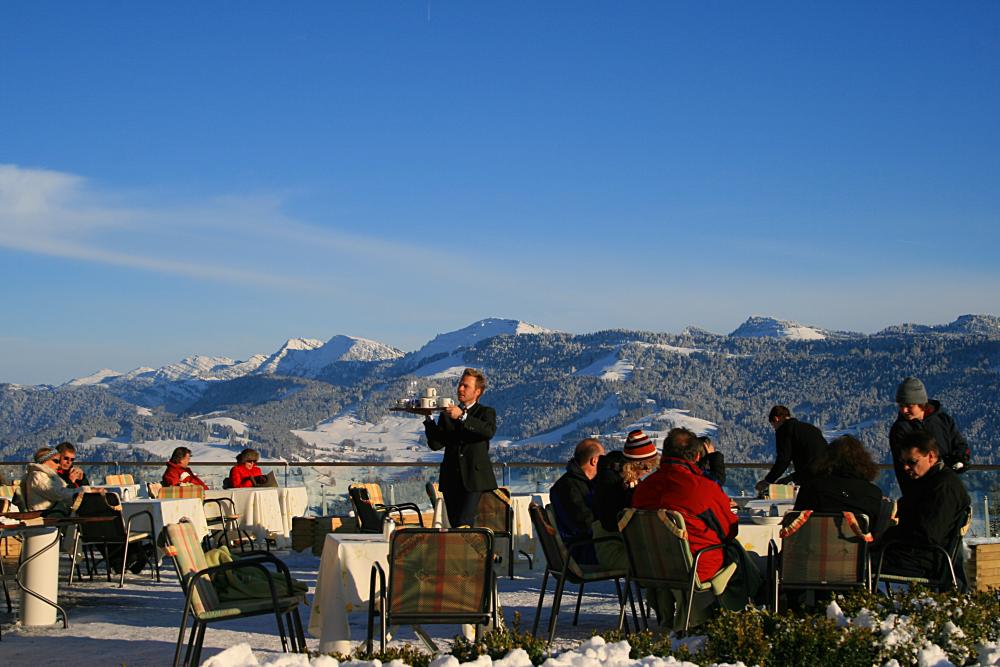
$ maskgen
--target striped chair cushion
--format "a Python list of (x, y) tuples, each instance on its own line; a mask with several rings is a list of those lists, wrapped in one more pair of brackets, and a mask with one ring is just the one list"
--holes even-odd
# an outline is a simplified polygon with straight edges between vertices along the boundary
[[(168, 553), (175, 559), (178, 571), (182, 574), (192, 574), (209, 567), (197, 535), (192, 524), (186, 521), (175, 524), (169, 524), (165, 527), (171, 548)], [(209, 578), (200, 576), (194, 583), (194, 591), (191, 598), (193, 611), (200, 617), (220, 608), (220, 602), (214, 587)]]
[(796, 486), (789, 484), (769, 484), (768, 497), (771, 499), (781, 499), (786, 500), (796, 498)]
[(812, 516), (803, 511), (793, 524), (799, 522), (794, 531), (788, 533), (782, 532), (781, 567), (781, 582), (790, 585), (815, 583), (836, 584), (862, 584), (863, 570), (861, 560), (862, 546), (866, 541), (867, 520), (861, 527), (854, 516), (846, 517)]
[(368, 494), (368, 500), (374, 505), (384, 505), (382, 489), (378, 483), (360, 483), (356, 484), (351, 484), (349, 488), (364, 488)]
[(508, 510), (511, 506), (510, 492), (507, 488), (501, 487), (490, 491), (483, 492), (477, 509), (476, 522), (477, 527), (490, 528), (495, 533), (507, 535), (511, 532), (512, 526), (508, 525)]
[(106, 485), (118, 486), (131, 485), (135, 483), (132, 474), (120, 474), (116, 475), (114, 474), (106, 476)]

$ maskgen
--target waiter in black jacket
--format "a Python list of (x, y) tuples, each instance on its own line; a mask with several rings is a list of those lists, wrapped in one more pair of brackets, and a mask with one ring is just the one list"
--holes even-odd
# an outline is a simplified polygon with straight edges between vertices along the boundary
[(494, 409), (478, 402), (486, 388), (486, 379), (482, 372), (466, 367), (457, 388), (458, 404), (445, 408), (436, 423), (428, 414), (424, 422), (428, 445), (433, 450), (446, 450), (441, 464), (439, 482), (450, 525), (456, 527), (473, 525), (482, 492), (498, 488), (489, 455), (489, 442), (496, 431), (496, 414)]
[(814, 477), (813, 467), (819, 457), (825, 450), (828, 444), (819, 428), (813, 425), (798, 420), (792, 417), (789, 409), (782, 405), (775, 405), (770, 411), (768, 418), (769, 423), (775, 431), (776, 458), (772, 467), (765, 477), (755, 485), (758, 494), (765, 492), (771, 483), (776, 483), (791, 463), (794, 467), (794, 473), (788, 476), (788, 480), (800, 485)]

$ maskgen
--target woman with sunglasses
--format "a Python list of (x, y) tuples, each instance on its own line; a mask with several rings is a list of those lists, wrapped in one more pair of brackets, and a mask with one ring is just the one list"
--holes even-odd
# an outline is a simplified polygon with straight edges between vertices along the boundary
[(244, 488), (253, 487), (259, 483), (264, 477), (263, 473), (257, 465), (259, 458), (259, 454), (255, 449), (246, 448), (236, 457), (237, 465), (231, 468), (230, 474), (228, 480), (228, 488)]

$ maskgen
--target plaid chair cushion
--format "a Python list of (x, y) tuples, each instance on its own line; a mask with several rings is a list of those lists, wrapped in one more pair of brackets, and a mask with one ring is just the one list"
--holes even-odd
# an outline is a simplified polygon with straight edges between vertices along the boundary
[(860, 585), (864, 583), (863, 544), (872, 538), (866, 531), (868, 522), (865, 518), (863, 527), (854, 516), (813, 516), (811, 512), (805, 511), (792, 524), (798, 524), (792, 532), (782, 531), (781, 568), (781, 581), (783, 585), (831, 584)]
[(167, 486), (161, 487), (158, 497), (162, 499), (187, 498), (193, 498), (204, 499), (204, 488), (199, 485), (181, 485), (179, 486)]
[(512, 503), (509, 490), (503, 487), (481, 493), (476, 519), (476, 527), (490, 528), (496, 534), (502, 536), (509, 536), (512, 530), (510, 509)]
[(794, 499), (796, 495), (796, 486), (789, 484), (769, 484), (768, 497), (771, 499)]
[(458, 613), (476, 613), (482, 611), (487, 579), (486, 569), (492, 565), (486, 559), (489, 549), (487, 534), (443, 530), (436, 532), (404, 530), (394, 532), (389, 564), (393, 575), (390, 599), (390, 614), (395, 615)]

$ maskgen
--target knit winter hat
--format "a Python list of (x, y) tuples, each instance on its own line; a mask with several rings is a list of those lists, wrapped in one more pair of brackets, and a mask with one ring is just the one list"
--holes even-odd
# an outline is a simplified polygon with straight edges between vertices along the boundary
[(655, 446), (651, 439), (641, 430), (633, 430), (627, 435), (623, 453), (626, 458), (632, 460), (643, 460), (657, 455), (657, 451)]
[(928, 401), (928, 395), (924, 385), (919, 379), (912, 377), (906, 377), (900, 384), (897, 390), (896, 397), (896, 403), (900, 405), (921, 404), (926, 404)]
[(35, 463), (40, 464), (59, 456), (58, 451), (47, 447), (42, 447), (35, 452), (33, 458)]

